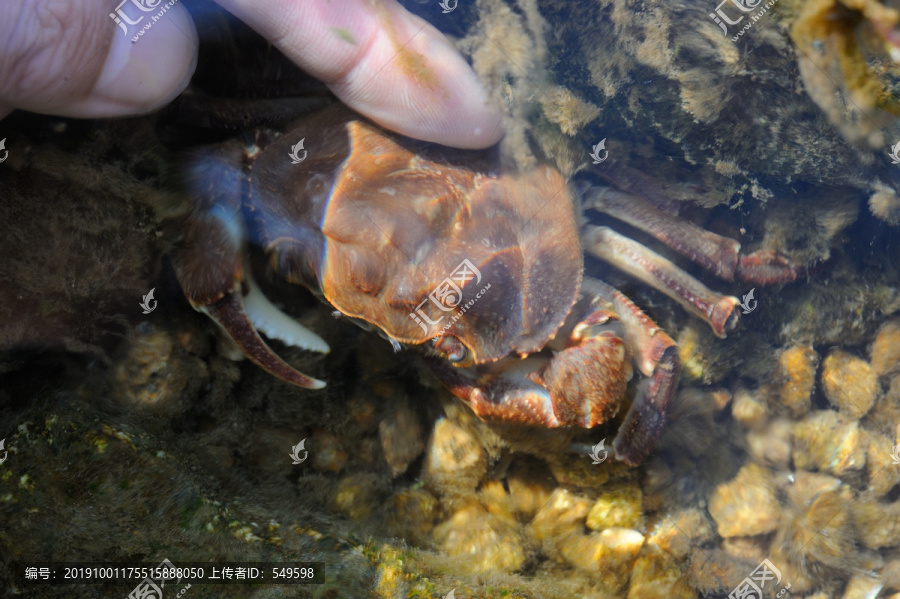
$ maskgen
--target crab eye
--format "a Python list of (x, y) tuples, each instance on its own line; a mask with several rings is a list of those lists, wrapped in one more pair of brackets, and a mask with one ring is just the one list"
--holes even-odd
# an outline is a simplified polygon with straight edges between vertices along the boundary
[(447, 359), (450, 363), (458, 364), (467, 360), (468, 352), (464, 344), (454, 337), (450, 336), (442, 336), (435, 339), (433, 343), (435, 349)]

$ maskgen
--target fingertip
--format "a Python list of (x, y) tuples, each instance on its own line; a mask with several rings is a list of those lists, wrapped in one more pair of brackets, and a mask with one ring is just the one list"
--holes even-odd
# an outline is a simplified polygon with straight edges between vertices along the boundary
[(65, 115), (90, 118), (124, 116), (150, 112), (167, 104), (187, 86), (197, 64), (198, 42), (196, 29), (186, 9), (179, 4), (171, 2), (159, 4), (159, 10), (145, 14), (135, 25), (115, 26), (112, 21), (114, 31), (100, 76), (88, 96), (71, 104)]

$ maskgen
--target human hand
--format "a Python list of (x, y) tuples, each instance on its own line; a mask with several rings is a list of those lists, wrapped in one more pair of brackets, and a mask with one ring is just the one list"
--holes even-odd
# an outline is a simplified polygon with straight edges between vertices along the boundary
[[(221, 0), (220, 4), (255, 29), (310, 74), (325, 82), (343, 102), (384, 126), (407, 136), (463, 148), (492, 146), (503, 134), (498, 113), (486, 106), (486, 97), (472, 70), (441, 33), (391, 0)], [(156, 0), (131, 0), (155, 7), (144, 13), (131, 3), (120, 4), (121, 14), (138, 23), (118, 26), (110, 17), (114, 0), (3, 0), (0, 4), (0, 119), (16, 108), (47, 114), (88, 118), (125, 116), (150, 112), (167, 104), (186, 87), (196, 67), (197, 32), (186, 9), (176, 0), (156, 22), (150, 20), (171, 2)], [(136, 43), (131, 40), (144, 27)]]

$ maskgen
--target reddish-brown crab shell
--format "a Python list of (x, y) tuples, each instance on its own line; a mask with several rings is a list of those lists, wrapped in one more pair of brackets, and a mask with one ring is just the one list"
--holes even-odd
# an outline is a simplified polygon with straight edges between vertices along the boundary
[[(635, 363), (644, 377), (614, 444), (617, 457), (631, 463), (639, 463), (654, 446), (680, 369), (674, 342), (622, 294), (599, 281), (583, 278), (582, 247), (631, 272), (680, 300), (722, 335), (737, 324), (736, 298), (716, 295), (665, 260), (604, 227), (579, 227), (581, 210), (561, 174), (545, 165), (523, 174), (504, 173), (494, 152), (459, 151), (398, 138), (338, 105), (298, 125), (283, 137), (257, 131), (254, 142), (243, 148), (233, 142), (206, 150), (194, 163), (191, 176), (198, 207), (189, 220), (181, 247), (173, 259), (179, 279), (192, 304), (215, 319), (255, 363), (288, 382), (316, 389), (324, 384), (294, 370), (277, 356), (256, 333), (324, 352), (328, 344), (280, 313), (259, 293), (243, 255), (246, 242), (263, 248), (279, 274), (314, 291), (343, 314), (372, 325), (395, 346), (424, 346), (445, 360), (429, 360), (434, 374), (481, 417), (542, 426), (594, 426), (615, 416)], [(745, 270), (774, 262), (737, 256), (740, 246), (673, 220), (639, 197), (593, 189), (584, 202), (658, 236), (678, 250), (729, 274), (718, 254), (726, 247), (729, 260)], [(301, 138), (307, 142), (302, 161), (295, 151)]]

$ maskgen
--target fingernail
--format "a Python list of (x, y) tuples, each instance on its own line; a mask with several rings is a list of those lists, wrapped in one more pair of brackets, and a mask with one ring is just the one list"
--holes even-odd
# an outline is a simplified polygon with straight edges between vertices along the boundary
[(128, 16), (135, 24), (116, 25), (109, 19), (115, 31), (104, 67), (91, 95), (78, 109), (82, 116), (118, 116), (148, 112), (167, 104), (187, 86), (196, 66), (198, 41), (195, 27), (187, 11), (175, 0), (160, 3), (152, 12), (137, 14), (141, 11), (130, 10)]

